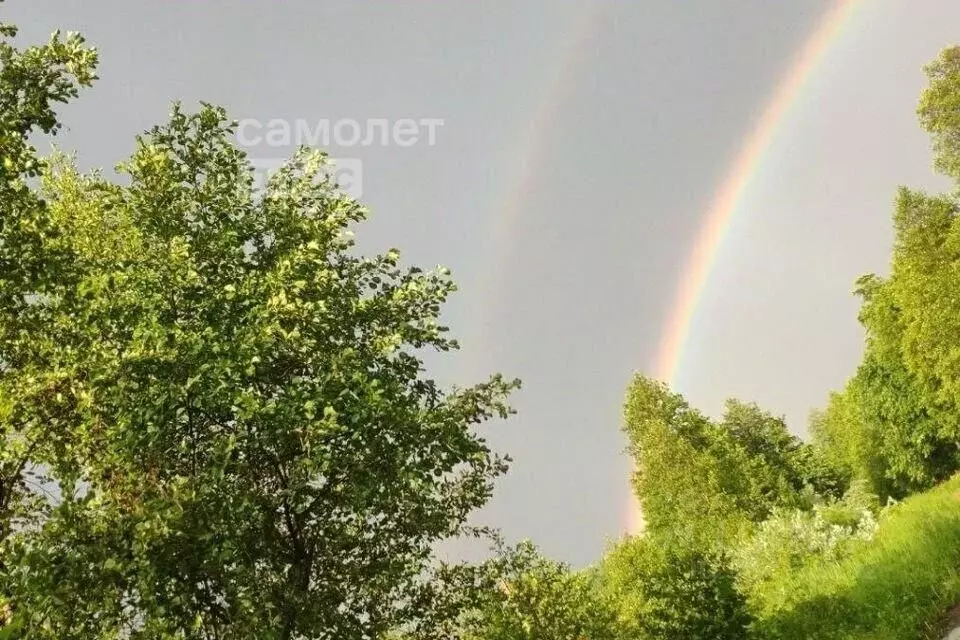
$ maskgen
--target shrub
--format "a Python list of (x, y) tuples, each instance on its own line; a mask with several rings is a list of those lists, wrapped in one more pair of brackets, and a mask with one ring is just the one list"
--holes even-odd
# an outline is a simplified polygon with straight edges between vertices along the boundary
[(743, 639), (751, 619), (744, 598), (737, 590), (735, 574), (725, 554), (669, 544), (660, 545), (654, 538), (639, 537), (626, 540), (612, 550), (599, 570), (602, 585), (620, 605), (620, 616), (624, 625), (633, 633), (629, 636), (653, 640), (674, 640), (680, 638), (708, 638), (712, 640)]

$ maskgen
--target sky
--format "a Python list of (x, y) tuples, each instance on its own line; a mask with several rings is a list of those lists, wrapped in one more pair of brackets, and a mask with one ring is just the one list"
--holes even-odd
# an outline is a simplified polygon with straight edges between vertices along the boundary
[[(370, 253), (397, 246), (410, 264), (448, 266), (461, 287), (443, 317), (463, 346), (459, 352), (426, 359), (431, 374), (450, 384), (469, 384), (497, 370), (525, 382), (514, 402), (517, 416), (484, 428), (492, 445), (515, 461), (477, 521), (501, 527), (508, 539), (533, 538), (547, 554), (580, 566), (592, 562), (625, 530), (630, 462), (620, 428), (624, 392), (634, 372), (651, 374), (681, 276), (707, 206), (794, 56), (833, 1), (495, 0), (479, 3), (272, 0), (172, 2), (135, 0), (9, 0), (0, 6), (0, 19), (20, 24), (22, 42), (39, 41), (55, 28), (80, 31), (101, 50), (100, 81), (66, 109), (59, 147), (78, 151), (82, 166), (110, 168), (131, 153), (135, 134), (165, 120), (174, 99), (193, 109), (201, 99), (225, 106), (232, 117), (265, 126), (272, 120), (303, 124), (441, 119), (432, 145), (422, 136), (413, 144), (331, 145), (328, 152), (363, 175), (358, 195), (370, 208), (371, 220), (356, 230), (360, 248)], [(915, 107), (924, 83), (922, 68), (944, 46), (960, 42), (960, 5), (953, 0), (862, 0), (785, 116), (735, 212), (697, 306), (674, 386), (696, 406), (715, 416), (728, 396), (757, 402), (804, 435), (808, 415), (851, 375), (863, 349), (852, 283), (862, 272), (885, 272), (890, 251), (892, 202), (897, 185), (943, 189), (931, 166), (928, 140), (916, 123)], [(244, 138), (251, 159), (269, 160), (291, 154), (295, 143), (274, 145)]]

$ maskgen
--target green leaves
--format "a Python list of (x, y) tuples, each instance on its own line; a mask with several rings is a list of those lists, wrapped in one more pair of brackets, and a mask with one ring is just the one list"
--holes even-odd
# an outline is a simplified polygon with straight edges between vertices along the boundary
[(960, 346), (958, 342), (960, 301), (955, 292), (960, 289), (956, 266), (960, 257), (956, 244), (960, 234), (954, 200), (945, 196), (935, 197), (903, 188), (899, 189), (894, 218), (896, 236), (890, 277), (884, 279), (870, 274), (857, 280), (857, 292), (863, 300), (859, 316), (866, 332), (866, 350), (862, 363), (842, 394), (834, 395), (826, 411), (815, 417), (814, 430), (819, 448), (853, 475), (867, 481), (879, 495), (901, 497), (944, 480), (960, 466), (957, 443), (960, 432), (956, 427), (960, 418)]
[[(54, 218), (42, 199), (28, 188), (28, 181), (48, 168), (28, 140), (37, 133), (55, 133), (59, 127), (52, 107), (76, 96), (80, 87), (92, 83), (98, 55), (77, 34), (53, 35), (47, 44), (19, 50), (10, 41), (16, 34), (16, 27), (0, 24), (0, 185), (0, 625), (0, 636), (19, 638), (23, 627), (17, 600), (11, 597), (12, 554), (21, 545), (11, 537), (25, 530), (33, 530), (41, 524), (56, 500), (42, 464), (61, 454), (67, 458), (76, 449), (63, 432), (75, 423), (64, 414), (84, 410), (84, 386), (74, 381), (64, 360), (70, 348), (46, 335), (35, 335), (34, 330), (47, 320), (46, 313), (62, 304), (63, 284), (70, 283), (72, 255), (61, 243)], [(72, 486), (79, 465), (74, 459), (59, 466), (65, 489)]]
[(475, 569), (472, 584), (459, 585), (460, 596), (469, 598), (471, 604), (456, 630), (450, 632), (450, 636), (472, 640), (564, 640), (582, 638), (601, 640), (615, 640), (626, 637), (627, 627), (618, 620), (616, 603), (602, 591), (594, 573), (590, 571), (574, 572), (564, 565), (544, 558), (532, 543), (524, 542), (513, 548), (501, 548), (496, 556)]
[(732, 400), (727, 402), (722, 420), (714, 422), (689, 406), (681, 395), (673, 393), (661, 383), (639, 376), (634, 380), (627, 394), (625, 428), (636, 463), (634, 487), (643, 507), (646, 527), (653, 536), (684, 540), (695, 547), (721, 548), (737, 539), (751, 524), (763, 520), (777, 507), (800, 506), (809, 501), (809, 494), (841, 495), (845, 480), (830, 468), (817, 452), (788, 432), (784, 422), (753, 405)]
[[(350, 236), (367, 211), (325, 178), (323, 153), (301, 149), (259, 194), (253, 192), (250, 162), (233, 143), (234, 125), (220, 108), (206, 104), (193, 114), (174, 104), (169, 123), (143, 134), (122, 170), (130, 178), (125, 185), (79, 173), (65, 155), (39, 159), (25, 141), (32, 130), (56, 131), (52, 106), (92, 80), (96, 57), (76, 35), (55, 36), (47, 47), (20, 52), (0, 43), (0, 101), (13, 105), (0, 119), (0, 416), (0, 602), (8, 602), (30, 638), (244, 638), (371, 637), (460, 614), (416, 595), (423, 593), (436, 542), (464, 532), (468, 515), (488, 500), (494, 479), (506, 470), (506, 460), (492, 453), (475, 425), (511, 413), (506, 398), (519, 384), (496, 375), (476, 386), (445, 392), (424, 374), (419, 349), (455, 349), (438, 317), (454, 286), (447, 272), (401, 267), (396, 249), (374, 257), (358, 256)], [(52, 500), (25, 485), (26, 469), (43, 470), (40, 485), (52, 487)]]
[(960, 70), (960, 47), (950, 47), (943, 50), (935, 61), (929, 64), (925, 69), (930, 84), (922, 94), (917, 110), (921, 124), (931, 135), (935, 158), (935, 165), (938, 170), (955, 179), (960, 179), (960, 149), (957, 142), (956, 132), (960, 130)]
[(598, 570), (598, 581), (602, 590), (618, 605), (620, 625), (627, 631), (622, 637), (667, 640), (678, 638), (711, 638), (737, 640), (748, 637), (747, 628), (751, 620), (744, 598), (736, 589), (735, 576), (724, 553), (699, 550), (684, 544), (667, 543), (645, 536), (624, 539), (608, 553)]

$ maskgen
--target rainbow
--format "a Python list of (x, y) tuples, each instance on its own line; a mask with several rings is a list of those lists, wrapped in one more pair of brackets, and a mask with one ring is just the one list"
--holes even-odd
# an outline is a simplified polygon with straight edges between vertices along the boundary
[[(654, 364), (654, 376), (672, 385), (676, 384), (677, 375), (698, 309), (699, 302), (709, 282), (710, 274), (733, 218), (764, 157), (798, 97), (829, 49), (850, 21), (855, 9), (864, 0), (836, 0), (798, 52), (761, 113), (760, 117), (738, 152), (730, 169), (706, 208), (692, 249), (684, 265), (676, 295), (669, 312)], [(642, 514), (636, 501), (631, 501), (627, 530), (633, 534), (643, 529)]]
[[(506, 268), (517, 249), (516, 227), (522, 217), (528, 198), (538, 187), (539, 170), (546, 162), (558, 116), (577, 88), (579, 76), (585, 71), (589, 56), (595, 52), (610, 7), (606, 1), (584, 1), (572, 19), (561, 40), (557, 53), (549, 68), (545, 70), (542, 86), (532, 91), (537, 98), (510, 154), (513, 166), (503, 190), (496, 194), (485, 243), (490, 249), (484, 268), (473, 285), (476, 293), (468, 316), (471, 320), (471, 332), (464, 344), (482, 345), (489, 325), (499, 313), (502, 299), (498, 291), (504, 280)], [(487, 366), (482, 361), (482, 353), (461, 362), (473, 366), (477, 369), (463, 372), (464, 379), (486, 374)]]

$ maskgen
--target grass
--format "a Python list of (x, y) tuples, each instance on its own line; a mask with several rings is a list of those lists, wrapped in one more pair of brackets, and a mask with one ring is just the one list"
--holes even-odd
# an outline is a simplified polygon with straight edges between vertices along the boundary
[(954, 605), (960, 603), (960, 475), (937, 487), (905, 500), (885, 515), (873, 540), (857, 548), (850, 556), (839, 562), (801, 570), (767, 590), (754, 605), (759, 613), (755, 628), (759, 638), (783, 640), (924, 640), (944, 637), (944, 615)]

